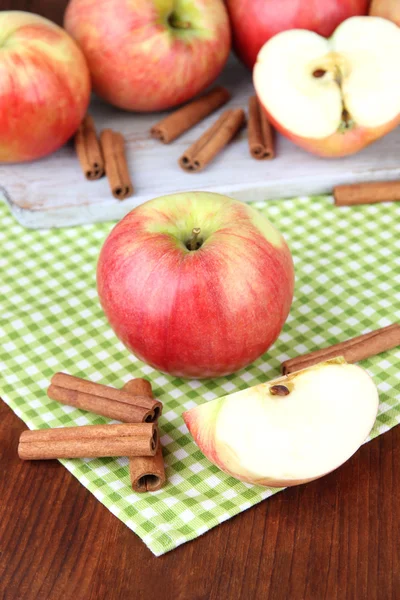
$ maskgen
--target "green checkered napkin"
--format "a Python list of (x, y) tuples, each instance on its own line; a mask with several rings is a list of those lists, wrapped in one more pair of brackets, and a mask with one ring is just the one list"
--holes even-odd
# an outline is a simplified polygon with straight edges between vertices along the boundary
[[(0, 205), (0, 395), (30, 429), (105, 423), (107, 419), (49, 400), (46, 393), (51, 375), (59, 370), (118, 387), (133, 377), (144, 377), (151, 380), (155, 394), (165, 405), (160, 423), (168, 483), (162, 490), (151, 494), (134, 494), (130, 485), (127, 458), (68, 460), (62, 462), (109, 510), (140, 536), (154, 554), (160, 555), (197, 536), (273, 494), (275, 490), (244, 484), (221, 472), (204, 457), (190, 437), (181, 417), (182, 411), (231, 392), (266, 381), (278, 375), (281, 360), (355, 336), (400, 320), (400, 205), (396, 203), (347, 208), (334, 207), (329, 198), (319, 197), (253, 204), (285, 234), (294, 256), (297, 277), (295, 297), (291, 312), (280, 338), (266, 355), (239, 373), (212, 381), (186, 381), (159, 373), (132, 356), (116, 338), (107, 323), (98, 303), (95, 284), (95, 265), (100, 248), (113, 223), (47, 231), (25, 230), (14, 221), (5, 206)], [(379, 415), (371, 438), (385, 432), (400, 421), (400, 348), (363, 361), (379, 388), (381, 401)]]

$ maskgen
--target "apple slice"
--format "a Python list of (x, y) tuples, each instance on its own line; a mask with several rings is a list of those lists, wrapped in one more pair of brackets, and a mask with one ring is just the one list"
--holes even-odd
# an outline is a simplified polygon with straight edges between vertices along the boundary
[(400, 29), (393, 23), (378, 17), (353, 17), (343, 22), (329, 40), (308, 30), (292, 30), (279, 33), (268, 41), (261, 49), (253, 72), (254, 84), (260, 102), (276, 128), (306, 150), (322, 156), (342, 156), (354, 153), (381, 137), (400, 123)]
[(196, 443), (208, 459), (224, 471), (236, 478), (250, 483), (272, 487), (289, 486), (307, 482), (319, 478), (343, 464), (363, 443), (374, 424), (379, 402), (377, 389), (372, 379), (362, 368), (345, 362), (343, 358), (337, 358), (251, 388), (225, 396), (185, 412), (183, 417)]

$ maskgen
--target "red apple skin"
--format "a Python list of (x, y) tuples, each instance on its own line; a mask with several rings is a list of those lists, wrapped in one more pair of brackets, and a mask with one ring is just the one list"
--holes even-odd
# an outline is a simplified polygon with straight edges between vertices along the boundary
[(393, 22), (400, 26), (400, 4), (399, 0), (372, 0), (370, 7), (370, 15), (384, 18)]
[(368, 14), (369, 0), (226, 0), (232, 26), (234, 49), (243, 62), (252, 70), (255, 63), (258, 53), (263, 45), (273, 36), (278, 33), (290, 29), (306, 29), (314, 31), (322, 36), (329, 37), (341, 22), (353, 16), (364, 15)]
[(202, 22), (203, 33), (194, 32), (185, 39), (174, 33), (167, 24), (167, 15), (161, 16), (157, 2), (165, 8), (169, 4), (155, 0), (119, 0), (115, 3), (108, 0), (70, 0), (65, 17), (65, 27), (78, 42), (84, 51), (91, 72), (94, 89), (98, 95), (115, 106), (128, 110), (147, 112), (165, 110), (187, 101), (210, 85), (220, 73), (228, 57), (231, 45), (231, 35), (228, 15), (222, 0), (191, 0), (190, 9), (195, 15), (188, 17), (183, 15), (182, 20)]
[[(133, 210), (115, 227), (105, 242), (100, 254), (97, 270), (97, 285), (101, 305), (116, 335), (135, 355), (158, 370), (181, 377), (196, 378), (217, 377), (239, 370), (263, 354), (277, 338), (287, 317), (293, 297), (294, 271), (290, 251), (279, 233), (279, 244), (273, 243), (262, 234), (255, 222), (268, 222), (257, 212), (244, 204), (216, 194), (189, 192), (148, 202)], [(200, 250), (189, 252), (174, 233), (188, 222), (193, 223), (183, 236), (187, 240), (194, 225), (193, 214), (197, 225), (210, 230)]]
[(43, 157), (62, 146), (76, 131), (86, 112), (90, 97), (90, 76), (84, 56), (72, 38), (62, 29), (46, 19), (34, 14), (17, 11), (2, 11), (0, 18), (0, 162), (18, 162), (29, 161)]
[(311, 153), (324, 158), (334, 158), (348, 156), (356, 153), (396, 128), (400, 123), (400, 113), (396, 118), (381, 126), (372, 129), (363, 127), (355, 126), (350, 130), (343, 133), (337, 131), (333, 134), (327, 137), (319, 139), (311, 138), (306, 138), (296, 135), (289, 131), (276, 120), (263, 106), (263, 108), (268, 119), (279, 132), (300, 147)]

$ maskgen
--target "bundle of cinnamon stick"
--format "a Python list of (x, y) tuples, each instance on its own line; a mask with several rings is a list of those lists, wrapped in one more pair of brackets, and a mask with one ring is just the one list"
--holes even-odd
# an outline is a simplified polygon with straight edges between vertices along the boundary
[(26, 431), (21, 434), (18, 450), (20, 458), (26, 460), (40, 460), (56, 458), (67, 458), (128, 456), (131, 481), (133, 489), (138, 492), (155, 491), (161, 488), (165, 481), (165, 472), (157, 422), (162, 410), (162, 404), (153, 397), (151, 385), (148, 381), (140, 378), (132, 380), (125, 384), (121, 390), (62, 373), (57, 373), (52, 378), (48, 391), (48, 397), (67, 405), (94, 412), (100, 415), (125, 421), (120, 425), (101, 425)]
[[(87, 115), (75, 135), (75, 147), (85, 177), (89, 180), (97, 180), (106, 173), (113, 196), (121, 201), (132, 195), (134, 190), (130, 177), (126, 159), (123, 135), (108, 129), (101, 132), (99, 139), (96, 133), (94, 122), (91, 116)], [(178, 163), (182, 169), (189, 173), (198, 172), (205, 168), (234, 137), (245, 124), (245, 112), (241, 109), (229, 109), (222, 113), (219, 117), (179, 158)], [(165, 144), (169, 144), (229, 101), (231, 97), (229, 91), (218, 85), (209, 92), (178, 109), (154, 125), (149, 134)], [(275, 155), (273, 131), (261, 106), (255, 96), (249, 99), (248, 138), (250, 155), (257, 160), (272, 159)]]
[(274, 135), (273, 130), (256, 96), (252, 96), (249, 100), (248, 140), (250, 153), (253, 158), (260, 160), (273, 159), (275, 156), (275, 152)]
[(107, 129), (103, 130), (100, 135), (100, 141), (97, 135), (93, 119), (90, 115), (87, 115), (80, 126), (75, 136), (75, 148), (83, 173), (88, 180), (96, 180), (106, 174), (108, 179), (111, 192), (116, 199), (122, 200), (132, 195), (134, 190), (130, 177), (126, 159), (124, 139), (120, 133)]
[[(127, 163), (124, 139), (121, 133), (107, 129), (101, 132), (100, 139), (97, 135), (93, 118), (88, 114), (81, 124), (75, 136), (75, 148), (85, 177), (92, 181), (107, 175), (111, 192), (116, 199), (122, 200), (132, 195), (134, 191)], [(178, 163), (183, 170), (189, 173), (200, 172), (221, 152), (245, 124), (245, 115), (243, 109), (230, 109), (223, 112), (219, 117), (179, 158)], [(209, 92), (178, 109), (154, 125), (149, 132), (151, 136), (165, 144), (169, 144), (227, 103), (231, 97), (229, 91), (218, 85)], [(348, 206), (386, 202), (400, 201), (400, 181), (380, 181), (336, 186), (333, 191), (336, 206)], [(268, 160), (275, 158), (275, 146), (274, 131), (256, 95), (249, 98), (248, 111), (248, 143), (250, 155), (257, 160)]]
[(236, 134), (245, 123), (245, 115), (243, 109), (232, 109), (224, 112), (214, 124), (193, 144), (188, 148), (178, 161), (181, 168), (188, 172), (196, 172), (200, 171), (212, 161), (215, 157), (228, 143)]
[[(235, 136), (245, 123), (245, 115), (243, 109), (230, 109), (223, 112), (220, 116), (179, 158), (178, 163), (182, 169), (189, 173), (198, 172), (204, 169)], [(167, 144), (173, 141), (227, 102), (230, 98), (230, 94), (225, 88), (217, 87), (208, 93), (184, 106), (171, 114), (152, 127), (150, 131), (151, 136)], [(248, 133), (250, 155), (258, 160), (275, 158), (274, 139), (272, 129), (256, 97), (252, 97), (249, 102), (249, 114)]]

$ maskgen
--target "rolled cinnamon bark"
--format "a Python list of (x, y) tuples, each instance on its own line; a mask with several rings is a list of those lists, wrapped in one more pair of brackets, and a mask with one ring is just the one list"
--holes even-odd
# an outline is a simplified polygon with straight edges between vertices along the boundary
[(400, 181), (386, 181), (381, 182), (375, 182), (336, 186), (333, 191), (334, 198), (336, 206), (348, 206), (377, 203), (382, 202), (391, 202), (400, 200)]
[(125, 402), (101, 397), (71, 389), (59, 387), (51, 384), (47, 390), (48, 397), (61, 403), (98, 414), (112, 419), (116, 419), (125, 422), (152, 422), (156, 420), (154, 411), (146, 408)]
[(283, 362), (281, 366), (283, 375), (286, 375), (309, 367), (323, 361), (339, 356), (343, 356), (347, 362), (352, 363), (365, 359), (396, 347), (400, 344), (400, 325), (396, 323), (385, 327), (356, 337), (341, 343), (300, 356)]
[(275, 157), (275, 152), (273, 132), (272, 128), (263, 110), (262, 109), (256, 96), (254, 96), (249, 98), (248, 138), (249, 148), (252, 157), (258, 160), (271, 159)]
[(91, 116), (87, 115), (82, 122), (75, 135), (75, 148), (83, 173), (88, 180), (95, 180), (101, 178), (104, 174), (105, 170), (104, 165), (104, 161), (99, 140), (98, 140), (93, 120)]
[(125, 152), (124, 138), (121, 134), (110, 129), (106, 129), (101, 132), (100, 138), (105, 164), (105, 169), (111, 191), (113, 195), (116, 199), (123, 200), (132, 195), (134, 190), (130, 177)]
[(154, 456), (148, 457), (130, 457), (129, 461), (130, 477), (133, 490), (140, 493), (156, 491), (162, 487), (165, 482), (166, 478), (161, 444), (159, 444), (158, 450)]
[(128, 424), (96, 425), (48, 429), (32, 431), (24, 431), (20, 436), (18, 452), (20, 458), (26, 460), (39, 460), (63, 458), (100, 457), (131, 456), (152, 456), (156, 453), (158, 446), (158, 430), (154, 423), (126, 423)]
[[(155, 491), (161, 488), (166, 480), (161, 441), (157, 452), (154, 456), (148, 457), (129, 457), (129, 465), (131, 482), (133, 490), (137, 492)], [(152, 397), (152, 391), (151, 384), (146, 380), (138, 378), (127, 382), (122, 388), (134, 393), (143, 393), (147, 390), (148, 394)]]
[(211, 162), (216, 155), (226, 146), (245, 123), (245, 115), (242, 109), (226, 110), (213, 125), (191, 146), (187, 150), (179, 159), (179, 164), (181, 168), (188, 172), (196, 172), (200, 171)]
[[(149, 381), (142, 378), (135, 378), (125, 383), (122, 390), (131, 394), (134, 396), (146, 397), (148, 399), (154, 399), (151, 383)], [(162, 405), (159, 401), (160, 407), (161, 409)]]
[(205, 131), (200, 138), (193, 143), (185, 152), (179, 159), (179, 164), (181, 168), (187, 171), (194, 171), (195, 169), (193, 163), (194, 158), (202, 147), (208, 144), (213, 137), (219, 129), (221, 125), (227, 118), (231, 114), (232, 110), (227, 110), (214, 122), (212, 126)]
[(230, 98), (230, 93), (225, 88), (218, 86), (206, 94), (177, 110), (152, 127), (150, 131), (151, 136), (166, 144), (170, 143), (206, 117), (226, 103)]
[(60, 372), (53, 375), (50, 386), (47, 393), (50, 398), (69, 405), (111, 418), (127, 422), (155, 422), (162, 412), (162, 403), (155, 399), (148, 392), (150, 384), (141, 378), (135, 388), (140, 394), (133, 393), (133, 388), (128, 389), (124, 386), (122, 390), (89, 381), (84, 379)]

